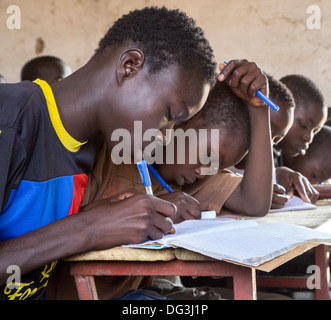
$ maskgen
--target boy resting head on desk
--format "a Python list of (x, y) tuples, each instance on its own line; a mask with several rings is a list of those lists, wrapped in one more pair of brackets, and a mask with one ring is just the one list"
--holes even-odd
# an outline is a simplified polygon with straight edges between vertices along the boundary
[[(214, 129), (219, 129), (219, 152), (218, 156), (220, 169), (228, 168), (236, 164), (247, 154), (246, 161), (245, 173), (242, 179), (229, 174), (225, 175), (222, 170), (213, 175), (204, 176), (203, 172), (206, 166), (200, 164), (192, 165), (188, 164), (172, 166), (167, 164), (159, 166), (160, 173), (167, 179), (183, 185), (182, 190), (196, 198), (200, 203), (201, 210), (214, 210), (219, 213), (222, 207), (236, 213), (255, 216), (264, 216), (269, 211), (272, 191), (272, 182), (273, 160), (271, 150), (270, 117), (270, 111), (268, 106), (262, 104), (260, 100), (254, 94), (257, 87), (268, 92), (268, 82), (266, 77), (256, 64), (244, 60), (232, 62), (236, 67), (241, 83), (230, 77), (225, 80), (226, 84), (220, 83), (212, 90), (204, 107), (198, 115), (183, 126), (187, 130), (194, 128), (206, 128), (210, 131)], [(207, 154), (213, 154), (210, 140), (207, 144)], [(168, 199), (173, 195), (169, 194), (163, 198)]]

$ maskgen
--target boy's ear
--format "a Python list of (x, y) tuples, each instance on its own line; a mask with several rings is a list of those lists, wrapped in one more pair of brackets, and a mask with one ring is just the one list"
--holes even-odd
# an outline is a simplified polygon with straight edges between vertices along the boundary
[(142, 51), (138, 49), (128, 49), (121, 54), (117, 62), (117, 66), (116, 70), (117, 74), (117, 81), (119, 85), (120, 87), (124, 81), (130, 79), (136, 75), (143, 67), (145, 60), (145, 59), (144, 55)]

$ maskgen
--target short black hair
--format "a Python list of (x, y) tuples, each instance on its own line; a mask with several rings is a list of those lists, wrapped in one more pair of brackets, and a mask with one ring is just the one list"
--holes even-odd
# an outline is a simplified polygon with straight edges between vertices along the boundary
[(266, 74), (268, 80), (269, 86), (269, 95), (271, 100), (281, 101), (286, 103), (290, 109), (295, 107), (295, 101), (293, 96), (291, 92), (287, 86), (285, 84), (278, 80), (274, 77), (268, 74)]
[(195, 21), (184, 13), (178, 10), (170, 10), (164, 7), (160, 8), (154, 7), (147, 7), (143, 9), (133, 11), (119, 18), (100, 41), (96, 53), (100, 52), (107, 47), (121, 44), (127, 41), (132, 41), (136, 43), (144, 53), (151, 75), (172, 64), (177, 64), (185, 70), (197, 70), (199, 75), (203, 76), (208, 82), (214, 84), (217, 77), (213, 51), (209, 43), (205, 37), (202, 29), (196, 26)]
[(59, 58), (54, 56), (46, 55), (48, 56), (42, 56), (34, 58), (25, 63), (21, 71), (21, 81), (28, 80), (33, 81), (40, 77), (40, 75), (39, 68), (47, 63), (51, 64), (54, 63), (60, 63), (64, 62)]
[(250, 124), (247, 104), (235, 94), (225, 82), (219, 82), (219, 80), (211, 91), (205, 104), (201, 111), (201, 115), (204, 127), (209, 127), (215, 125), (221, 130), (224, 129), (231, 134), (240, 138), (244, 146), (248, 148), (250, 140)]
[(325, 100), (323, 95), (321, 91), (314, 82), (310, 79), (302, 75), (292, 74), (294, 75), (289, 75), (284, 77), (279, 80), (286, 85), (291, 91), (297, 106), (306, 103), (307, 101), (316, 103), (322, 106), (326, 105), (325, 104)]

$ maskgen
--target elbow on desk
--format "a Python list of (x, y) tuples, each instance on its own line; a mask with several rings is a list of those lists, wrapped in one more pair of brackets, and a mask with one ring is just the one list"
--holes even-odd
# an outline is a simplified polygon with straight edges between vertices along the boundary
[(242, 213), (243, 213), (248, 216), (253, 217), (263, 217), (267, 215), (270, 209), (271, 203), (272, 202), (258, 204), (258, 203), (255, 202), (250, 205), (245, 206)]

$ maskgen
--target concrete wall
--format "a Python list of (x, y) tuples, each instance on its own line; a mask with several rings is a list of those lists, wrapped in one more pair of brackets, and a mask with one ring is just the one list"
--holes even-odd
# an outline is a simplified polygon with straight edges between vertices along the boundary
[[(187, 12), (203, 28), (213, 47), (218, 61), (229, 60), (235, 58), (245, 58), (256, 61), (263, 69), (277, 77), (292, 73), (299, 73), (311, 77), (322, 89), (328, 101), (331, 101), (331, 64), (331, 0), (186, 0), (51, 0), (0, 0), (0, 71), (10, 83), (19, 81), (21, 67), (28, 60), (38, 55), (50, 54), (58, 56), (68, 63), (74, 71), (85, 63), (92, 54), (99, 40), (116, 19), (133, 9), (154, 5), (165, 5), (170, 8), (178, 8)], [(14, 4), (21, 8), (21, 30), (8, 30), (7, 25), (8, 14), (7, 7)], [(307, 8), (312, 4), (320, 6), (322, 16), (321, 28), (317, 30), (310, 30), (306, 23), (311, 14), (307, 14)]]

